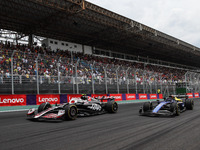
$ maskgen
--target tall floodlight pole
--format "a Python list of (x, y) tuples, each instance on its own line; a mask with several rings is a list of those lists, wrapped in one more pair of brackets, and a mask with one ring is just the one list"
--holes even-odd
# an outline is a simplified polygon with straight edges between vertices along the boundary
[(91, 68), (92, 70), (92, 90), (93, 94), (95, 94), (94, 85), (94, 79), (93, 75), (95, 62), (94, 61)]
[(186, 94), (188, 92), (187, 83), (187, 78), (188, 70), (185, 74), (185, 80), (186, 90)]
[[(143, 92), (145, 95), (145, 82), (144, 78), (147, 78), (145, 77), (146, 75), (146, 71), (144, 69), (143, 74)], [(144, 75), (145, 75), (145, 76), (144, 77)]]
[(57, 63), (58, 77), (58, 90), (59, 94), (61, 94), (60, 85), (60, 70), (59, 70), (61, 58), (60, 56), (58, 63)]
[(116, 70), (117, 83), (117, 92), (119, 95), (119, 84), (118, 75), (118, 71), (120, 67), (119, 65)]
[(135, 80), (135, 84), (136, 94), (138, 94), (137, 84), (137, 80), (136, 73), (139, 69), (136, 69), (134, 73)]
[(200, 75), (199, 73), (197, 79), (198, 77), (197, 85), (198, 83), (198, 92), (200, 92), (199, 89), (200, 89), (199, 84)]
[(106, 72), (108, 65), (108, 63), (104, 69), (105, 78), (105, 82), (106, 94), (108, 94), (107, 81), (107, 70)]
[(12, 94), (14, 94), (14, 85), (13, 72), (13, 57), (15, 53), (15, 50), (14, 50), (11, 56), (11, 71), (12, 85)]
[(75, 69), (76, 75), (76, 84), (77, 90), (77, 94), (79, 94), (78, 79), (77, 68), (77, 67), (80, 60), (78, 59), (76, 63)]
[(37, 94), (39, 94), (39, 80), (38, 67), (38, 59), (40, 55), (39, 53), (36, 59), (36, 71), (37, 85)]
[(129, 95), (129, 82), (128, 75), (128, 71), (130, 68), (129, 66), (128, 69), (126, 71), (126, 77), (127, 83), (126, 81), (127, 85), (127, 92)]

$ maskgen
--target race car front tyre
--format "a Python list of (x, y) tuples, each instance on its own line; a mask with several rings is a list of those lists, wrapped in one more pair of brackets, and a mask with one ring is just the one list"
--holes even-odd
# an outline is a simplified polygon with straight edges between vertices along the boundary
[(109, 112), (110, 113), (116, 113), (118, 110), (118, 106), (117, 102), (113, 101), (111, 101), (105, 104), (105, 110)]
[(73, 105), (66, 105), (64, 108), (65, 111), (64, 120), (75, 120), (77, 117), (78, 111), (77, 106), (72, 104)]
[(52, 107), (50, 103), (48, 102), (44, 103), (43, 103), (39, 105), (38, 109), (38, 113), (43, 112), (41, 111), (47, 110), (47, 109)]
[(180, 109), (178, 104), (176, 103), (171, 103), (170, 106), (170, 111), (172, 112), (173, 116), (176, 115), (174, 116), (179, 116), (180, 114)]
[(192, 99), (187, 99), (185, 102), (186, 109), (189, 110), (193, 110), (194, 102)]
[(148, 102), (145, 102), (143, 105), (143, 111), (146, 112), (147, 111), (152, 110), (152, 103)]

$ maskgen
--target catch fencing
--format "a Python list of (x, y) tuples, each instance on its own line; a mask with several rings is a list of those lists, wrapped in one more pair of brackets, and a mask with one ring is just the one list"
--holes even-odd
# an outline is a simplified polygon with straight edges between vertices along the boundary
[(161, 93), (165, 96), (176, 94), (176, 83), (186, 83), (186, 93), (200, 93), (200, 74), (187, 71), (180, 80), (174, 80), (172, 75), (166, 79), (159, 71), (143, 67), (143, 68), (137, 66), (138, 64), (126, 66), (126, 64), (120, 65), (116, 65), (113, 63), (106, 63), (108, 64), (98, 62), (86, 60), (83, 58), (76, 57), (71, 53), (70, 57), (60, 57), (52, 55), (39, 55), (28, 52), (13, 51), (13, 52), (8, 51), (6, 58), (6, 61), (1, 64), (1, 70), (7, 68), (6, 72), (1, 72), (0, 77), (0, 94), (50, 94), (78, 94), (82, 93), (95, 94), (106, 94), (133, 93), (137, 94), (141, 93), (146, 94)]

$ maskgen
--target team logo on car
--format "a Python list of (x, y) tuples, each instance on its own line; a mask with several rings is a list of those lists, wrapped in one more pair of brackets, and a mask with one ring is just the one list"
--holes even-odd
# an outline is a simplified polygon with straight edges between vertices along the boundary
[(89, 106), (87, 107), (93, 110), (101, 111), (101, 109), (102, 109), (100, 105), (96, 104), (92, 104), (92, 106)]

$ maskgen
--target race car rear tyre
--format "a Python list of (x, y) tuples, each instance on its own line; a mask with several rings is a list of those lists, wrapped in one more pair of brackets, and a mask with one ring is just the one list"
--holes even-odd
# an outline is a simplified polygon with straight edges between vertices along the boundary
[(43, 112), (41, 111), (47, 110), (47, 109), (52, 107), (50, 103), (48, 102), (44, 103), (43, 103), (39, 105), (38, 109), (38, 113)]
[(152, 110), (152, 103), (148, 102), (145, 102), (143, 105), (143, 109), (144, 113), (146, 111)]
[(170, 106), (170, 111), (174, 114), (172, 115), (179, 116), (180, 114), (180, 109), (178, 104), (176, 103), (171, 103)]
[(185, 102), (186, 109), (189, 110), (193, 110), (194, 102), (192, 99), (187, 99)]
[(118, 110), (118, 106), (117, 102), (113, 101), (111, 101), (105, 104), (105, 110), (109, 112), (110, 113), (116, 113)]
[(75, 120), (77, 117), (78, 111), (77, 106), (72, 104), (73, 105), (66, 105), (64, 108), (65, 111), (64, 120)]

